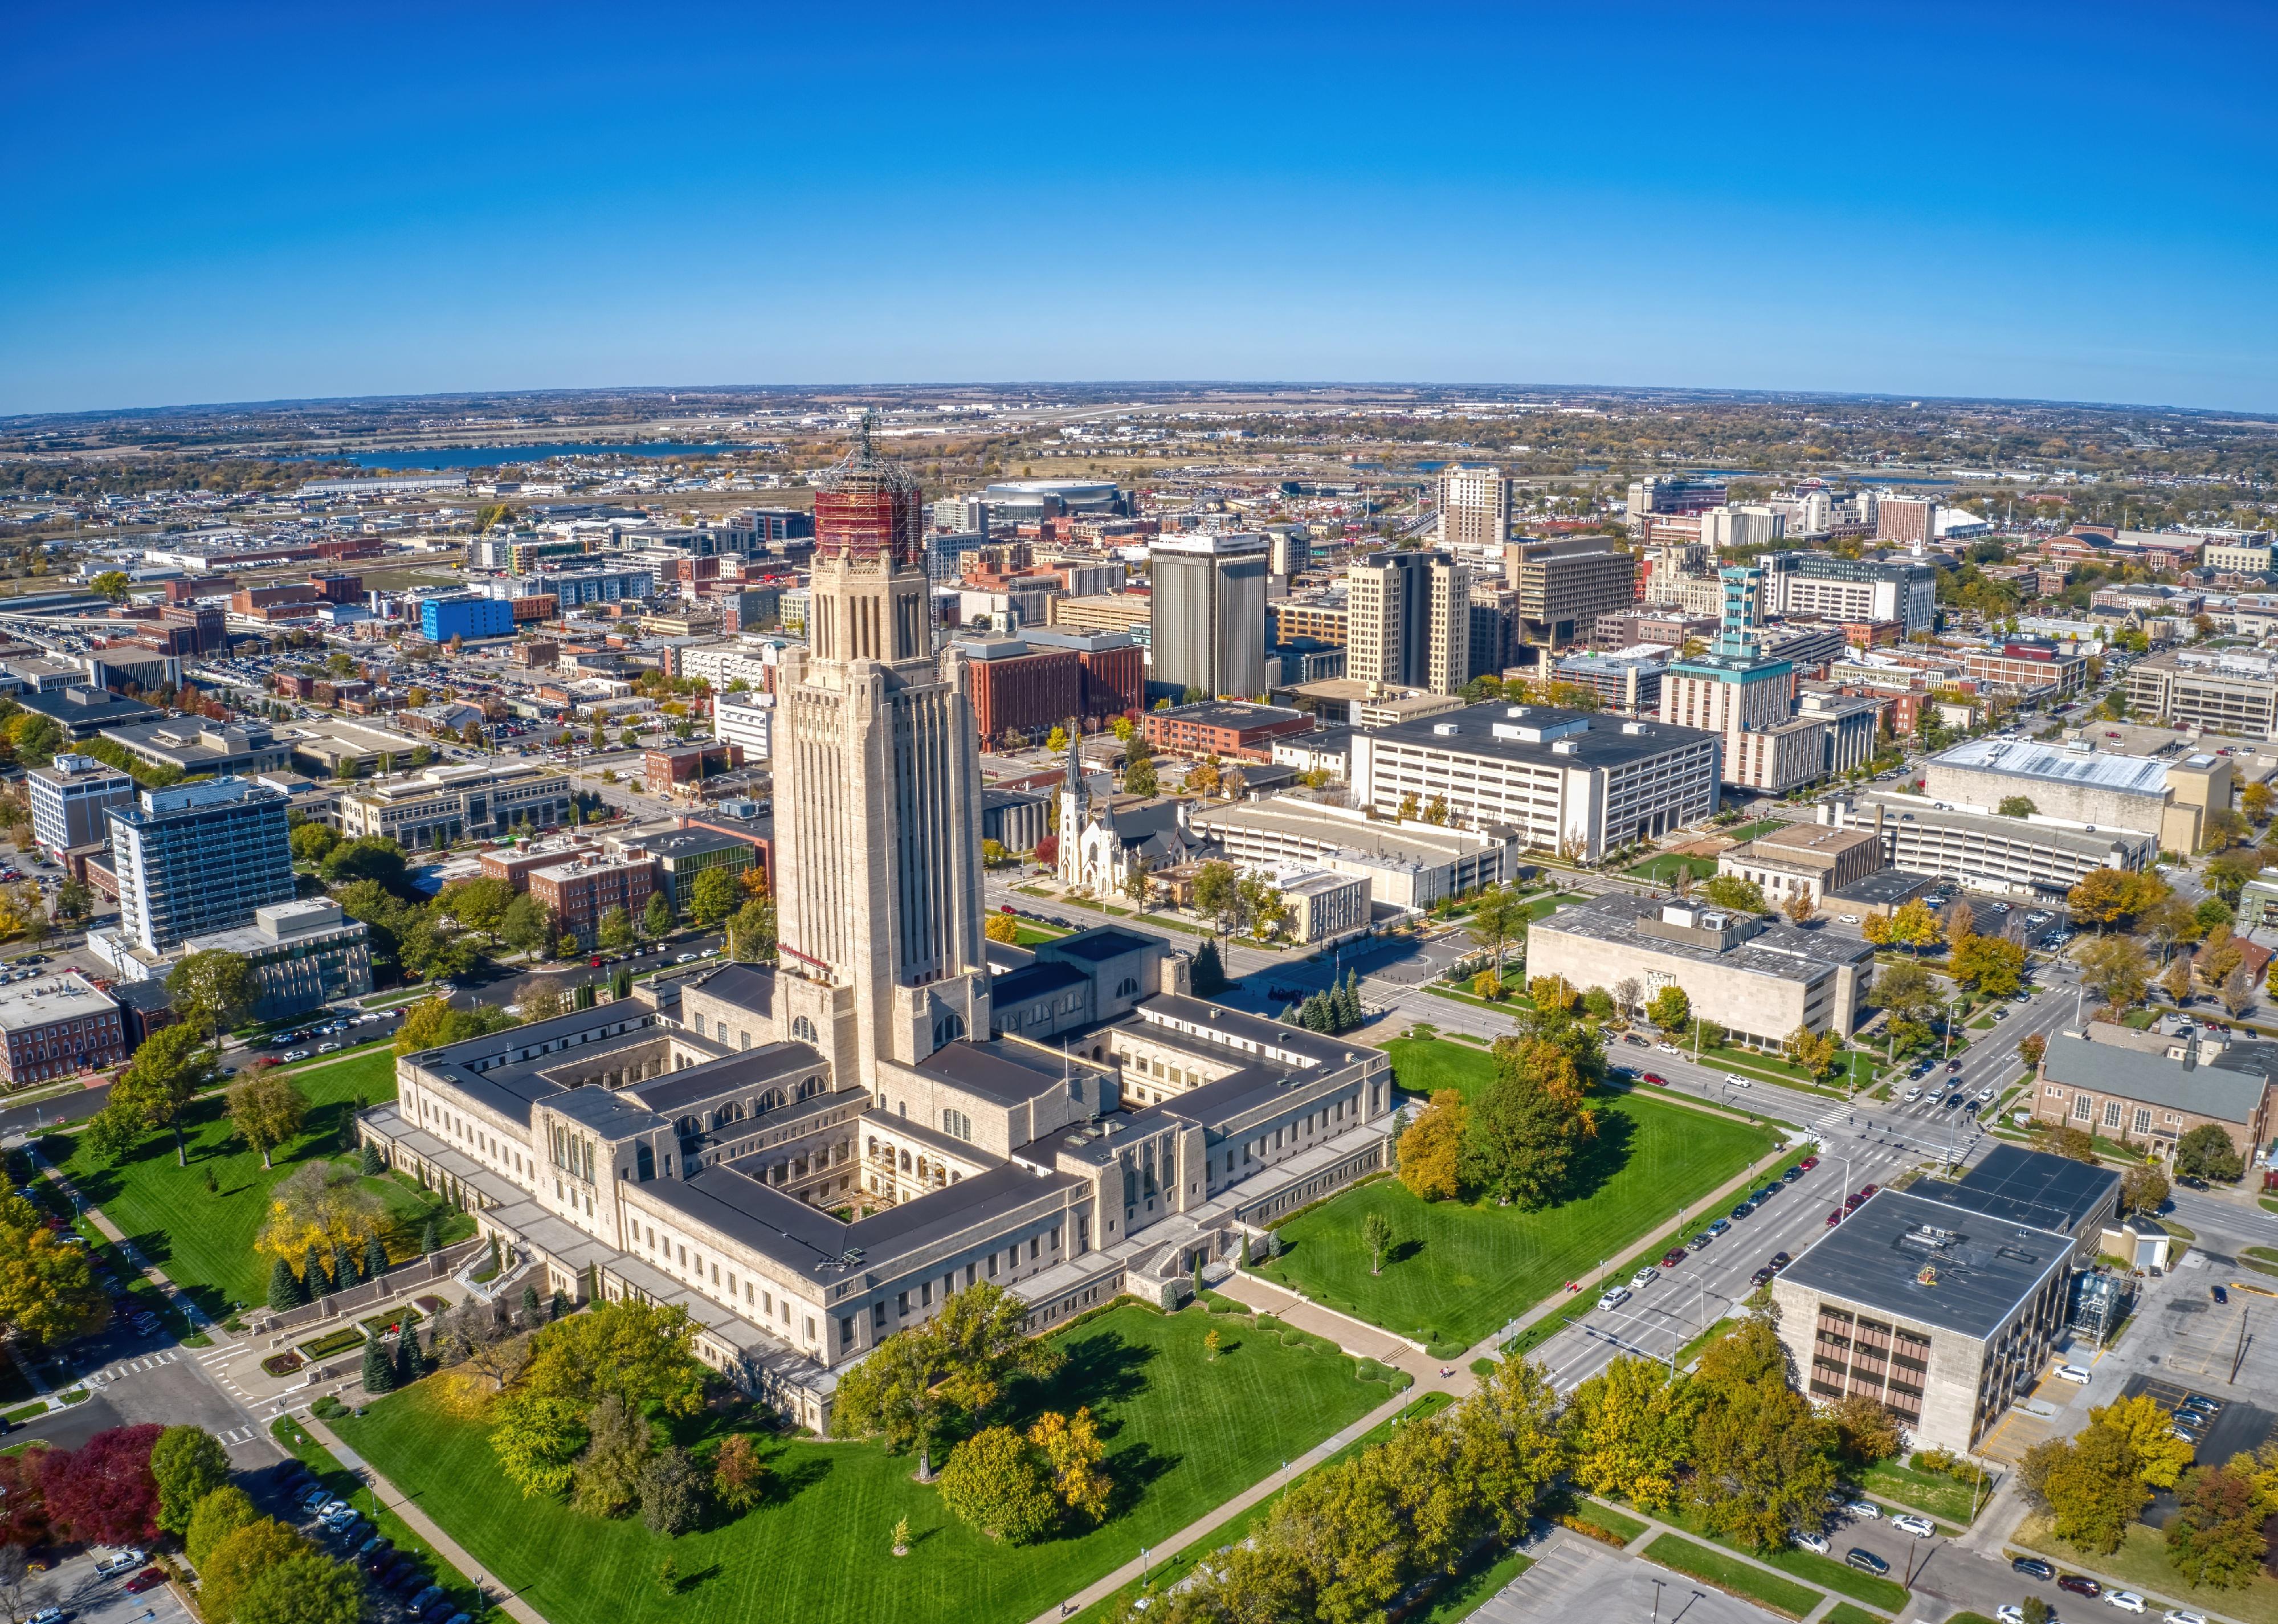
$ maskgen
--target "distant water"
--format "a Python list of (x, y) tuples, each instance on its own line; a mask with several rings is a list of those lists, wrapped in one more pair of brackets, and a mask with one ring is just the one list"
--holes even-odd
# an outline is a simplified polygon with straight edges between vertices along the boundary
[(749, 450), (754, 447), (739, 444), (699, 444), (679, 442), (647, 442), (633, 444), (570, 443), (530, 444), (474, 448), (422, 448), (371, 452), (339, 456), (302, 458), (307, 461), (345, 461), (363, 469), (417, 471), (466, 469), (537, 463), (554, 458), (639, 457), (655, 458)]

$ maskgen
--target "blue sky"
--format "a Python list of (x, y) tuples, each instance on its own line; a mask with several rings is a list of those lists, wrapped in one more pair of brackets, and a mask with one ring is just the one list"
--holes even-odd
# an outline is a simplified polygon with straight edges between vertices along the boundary
[(918, 8), (869, 6), (58, 6), (16, 11), (0, 119), (10, 230), (0, 264), (0, 412), (470, 389), (661, 384), (1212, 378), (1712, 386), (2099, 400), (2278, 410), (2278, 99), (2267, 88), (2278, 11), (2213, 6), (1202, 6)]

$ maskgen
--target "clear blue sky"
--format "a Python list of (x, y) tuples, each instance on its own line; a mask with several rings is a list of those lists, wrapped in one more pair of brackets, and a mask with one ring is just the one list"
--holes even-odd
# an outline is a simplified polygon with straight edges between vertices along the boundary
[(2278, 10), (2196, 5), (1398, 6), (508, 6), (56, 5), (13, 11), (0, 126), (9, 223), (0, 264), (0, 412), (464, 389), (658, 384), (1202, 378), (1688, 385), (2045, 397), (2278, 410)]

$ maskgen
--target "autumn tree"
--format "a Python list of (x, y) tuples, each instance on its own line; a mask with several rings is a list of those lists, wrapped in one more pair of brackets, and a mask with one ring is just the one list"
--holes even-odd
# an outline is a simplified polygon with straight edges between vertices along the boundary
[(1458, 1089), (1435, 1090), (1424, 1108), (1401, 1135), (1397, 1144), (1399, 1178), (1410, 1192), (1426, 1201), (1456, 1199), (1460, 1193), (1461, 1164), (1469, 1113), (1465, 1098)]
[(1937, 915), (1922, 899), (1916, 898), (1902, 905), (1892, 916), (1889, 923), (1889, 938), (1892, 943), (1918, 954), (1921, 949), (1936, 945), (1943, 937), (1942, 926)]
[(1937, 981), (1929, 970), (1917, 964), (1902, 964), (1891, 967), (1875, 978), (1872, 988), (1884, 1008), (1894, 1017), (1913, 1022), (1923, 1021), (1940, 1000)]
[(215, 1075), (215, 1055), (205, 1045), (205, 1033), (187, 1021), (163, 1028), (144, 1040), (112, 1088), (103, 1114), (146, 1128), (165, 1128), (173, 1133), (179, 1165), (187, 1166), (187, 1144), (181, 1123), (191, 1099), (211, 1082)]
[(1686, 1028), (1691, 1017), (1691, 1007), (1688, 996), (1680, 985), (1672, 981), (1655, 992), (1646, 1003), (1645, 1012), (1648, 1020), (1666, 1033), (1678, 1031)]
[(1531, 911), (1525, 900), (1516, 895), (1507, 885), (1498, 885), (1484, 889), (1476, 899), (1468, 923), (1469, 933), (1487, 951), (1491, 966), (1501, 966), (1508, 944), (1525, 936), (1531, 918)]
[(1574, 1389), (1565, 1413), (1564, 1429), (1575, 1481), (1592, 1491), (1626, 1499), (1651, 1512), (1674, 1508), (1692, 1451), (1693, 1423), (1700, 1403), (1688, 1378), (1673, 1376), (1660, 1360), (1622, 1355)]
[(2105, 931), (2153, 907), (2167, 894), (2168, 888), (2156, 875), (2106, 867), (2091, 870), (2068, 892), (2068, 902), (2074, 922)]
[(953, 1295), (931, 1321), (887, 1337), (874, 1352), (842, 1378), (833, 1409), (833, 1431), (843, 1436), (881, 1436), (891, 1450), (916, 1450), (921, 1482), (931, 1478), (931, 1447), (944, 1427), (959, 1417), (979, 1417), (995, 1406), (1004, 1383), (1018, 1373), (1040, 1377), (1056, 1369), (1061, 1357), (1051, 1345), (1026, 1335), (1026, 1305), (990, 1283), (982, 1282)]
[(38, 1210), (24, 1197), (0, 1195), (0, 1321), (31, 1344), (53, 1346), (100, 1329), (109, 1317), (108, 1298), (95, 1279), (95, 1265), (86, 1246), (67, 1244), (43, 1222)]
[(307, 1100), (294, 1080), (273, 1069), (240, 1074), (241, 1078), (227, 1090), (226, 1099), (231, 1123), (241, 1139), (261, 1154), (264, 1168), (272, 1167), (272, 1151), (300, 1132), (307, 1114)]
[(1087, 1406), (1069, 1415), (1050, 1411), (1038, 1417), (1028, 1431), (1028, 1443), (1041, 1453), (1048, 1471), (1052, 1491), (1069, 1513), (1094, 1525), (1105, 1520), (1113, 1483), (1103, 1467), (1106, 1451), (1091, 1413)]
[(1948, 959), (1948, 971), (1958, 984), (1998, 997), (2010, 997), (2019, 990), (2027, 960), (2026, 949), (2005, 938), (1968, 934), (1954, 939)]
[(770, 1473), (752, 1434), (736, 1433), (722, 1441), (715, 1460), (714, 1493), (721, 1504), (739, 1513), (757, 1505), (765, 1493)]
[(252, 1012), (259, 992), (249, 961), (241, 954), (215, 949), (187, 954), (166, 977), (168, 1004), (206, 1038), (239, 1024)]
[(1759, 885), (1734, 875), (1720, 874), (1708, 880), (1702, 889), (1703, 897), (1710, 905), (1735, 911), (1760, 913), (1766, 911), (1765, 897)]
[(1834, 1429), (1787, 1380), (1785, 1356), (1770, 1321), (1753, 1316), (1703, 1352), (1693, 1383), (1704, 1394), (1693, 1436), (1693, 1468), (1686, 1496), (1710, 1532), (1759, 1549), (1780, 1547), (1793, 1530), (1816, 1528), (1836, 1482)]
[(1518, 1035), (1498, 1039), (1493, 1050), (1498, 1075), (1469, 1111), (1462, 1182), (1527, 1210), (1547, 1205), (1563, 1191), (1578, 1145), (1595, 1132), (1595, 1120), (1584, 1097), (1602, 1061), (1594, 1034), (1566, 1011), (1537, 1009)]
[(231, 1532), (212, 1547), (199, 1569), (199, 1600), (202, 1613), (210, 1624), (238, 1624), (241, 1602), (264, 1574), (278, 1571), (293, 1559), (311, 1554), (311, 1548), (300, 1535), (271, 1518), (261, 1518)]
[(1039, 1451), (1013, 1428), (999, 1425), (982, 1428), (954, 1448), (940, 1476), (940, 1489), (944, 1506), (964, 1521), (990, 1536), (1013, 1544), (1031, 1543), (1051, 1531), (1061, 1509), (1051, 1490), (1050, 1471)]
[(2141, 1000), (2149, 984), (2149, 964), (2140, 943), (2133, 937), (2112, 934), (2087, 943), (2078, 954), (2083, 984), (2110, 1008), (2123, 1009)]
[(1840, 1042), (1832, 1032), (1815, 1033), (1808, 1026), (1799, 1025), (1785, 1039), (1785, 1047), (1791, 1061), (1816, 1079), (1824, 1076), (1834, 1069), (1839, 1057)]
[(77, 1543), (148, 1546), (158, 1533), (159, 1489), (152, 1473), (152, 1450), (165, 1429), (152, 1422), (98, 1431), (76, 1451), (50, 1450), (41, 1459), (41, 1485), (48, 1517), (56, 1532)]
[(999, 911), (987, 915), (984, 923), (984, 935), (990, 940), (1007, 945), (1018, 944), (1019, 926), (1015, 915)]
[(2241, 1454), (2224, 1465), (2196, 1467), (2181, 1479), (2177, 1492), (2178, 1508), (2165, 1531), (2169, 1559), (2188, 1582), (2195, 1586), (2244, 1589), (2253, 1581), (2267, 1553), (2264, 1522), (2269, 1508), (2258, 1493), (2253, 1458)]
[(189, 1529), (195, 1509), (204, 1498), (230, 1482), (231, 1467), (226, 1449), (213, 1435), (192, 1424), (166, 1427), (150, 1448), (149, 1468), (157, 1493), (157, 1525), (164, 1531), (182, 1536)]

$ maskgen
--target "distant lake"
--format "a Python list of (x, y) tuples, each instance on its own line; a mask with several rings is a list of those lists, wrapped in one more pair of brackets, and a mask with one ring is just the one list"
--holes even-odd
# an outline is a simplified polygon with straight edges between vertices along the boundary
[(697, 444), (679, 442), (647, 442), (632, 444), (562, 443), (394, 450), (298, 459), (307, 461), (345, 461), (363, 469), (420, 471), (464, 469), (536, 463), (555, 458), (635, 457), (654, 458), (747, 451), (756, 448), (741, 444)]

